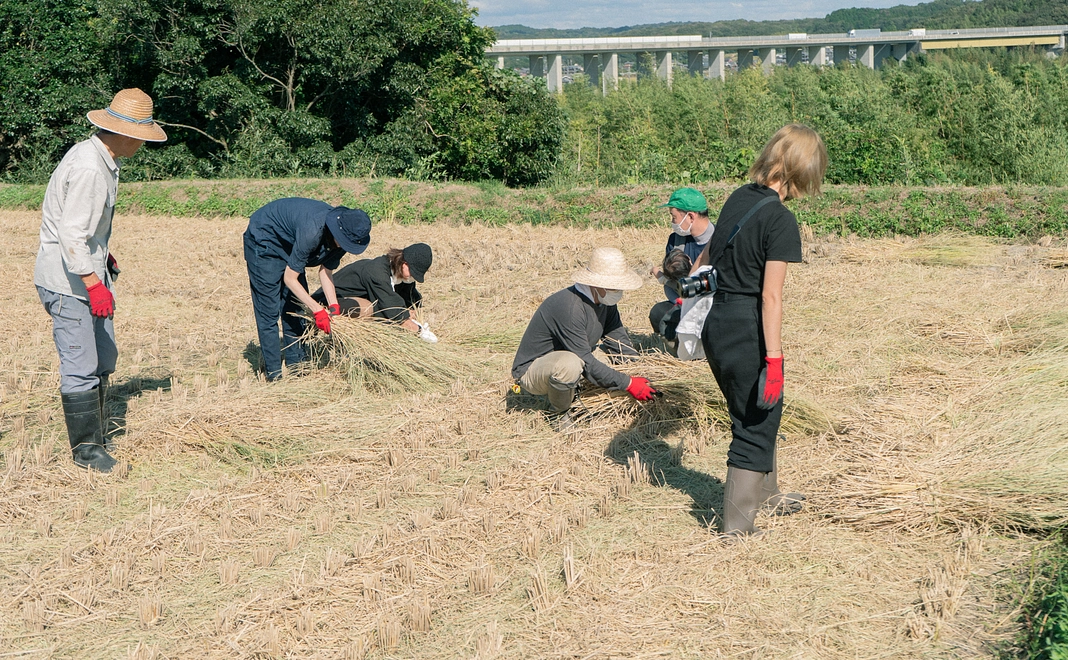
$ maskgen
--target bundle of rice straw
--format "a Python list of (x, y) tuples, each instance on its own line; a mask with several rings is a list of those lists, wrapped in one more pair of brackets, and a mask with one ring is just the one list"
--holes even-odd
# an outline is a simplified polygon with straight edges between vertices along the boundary
[(337, 369), (348, 381), (354, 392), (367, 391), (398, 394), (437, 389), (464, 377), (468, 363), (445, 346), (424, 342), (414, 334), (394, 324), (373, 319), (355, 319), (339, 315), (331, 320), (331, 333), (327, 335), (317, 330), (314, 324), (310, 324), (304, 340), (316, 363)]
[[(683, 362), (659, 352), (650, 352), (620, 365), (621, 370), (646, 377), (662, 395), (651, 402), (637, 402), (625, 392), (609, 391), (585, 382), (570, 412), (573, 418), (586, 421), (605, 420), (625, 421), (638, 419), (650, 423), (672, 420), (696, 419), (730, 425), (726, 402), (706, 363), (702, 362)], [(787, 434), (796, 433), (814, 435), (836, 429), (836, 424), (827, 413), (810, 403), (796, 397), (787, 397), (780, 431)]]

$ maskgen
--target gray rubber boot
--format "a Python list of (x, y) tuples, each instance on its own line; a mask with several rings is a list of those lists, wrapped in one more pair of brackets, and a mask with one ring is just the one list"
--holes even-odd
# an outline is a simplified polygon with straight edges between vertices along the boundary
[(105, 473), (111, 472), (117, 461), (108, 454), (104, 446), (101, 424), (99, 392), (95, 389), (90, 391), (65, 394), (61, 394), (61, 397), (72, 455), (74, 462), (81, 467)]
[(765, 473), (740, 469), (732, 466), (728, 466), (724, 494), (724, 520), (722, 536), (729, 539), (760, 535), (764, 532), (755, 528), (755, 519), (761, 505), (762, 489)]
[(762, 485), (762, 507), (772, 515), (783, 516), (799, 512), (803, 507), (803, 502), (806, 498), (803, 494), (794, 492), (782, 493), (779, 489), (777, 481), (777, 455), (773, 455), (773, 470), (765, 474)]
[(571, 432), (574, 428), (575, 424), (568, 411), (574, 399), (577, 384), (560, 383), (554, 379), (550, 378), (547, 396), (550, 408), (547, 415), (551, 427), (556, 431), (562, 433)]

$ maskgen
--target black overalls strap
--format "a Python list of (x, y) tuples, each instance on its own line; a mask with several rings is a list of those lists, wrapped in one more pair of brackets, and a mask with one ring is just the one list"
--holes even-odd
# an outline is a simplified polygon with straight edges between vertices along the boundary
[(774, 201), (778, 201), (778, 195), (765, 197), (755, 204), (734, 226), (723, 248), (713, 259), (710, 254), (709, 264), (714, 269), (716, 264), (729, 247), (733, 246), (733, 241), (744, 225), (757, 211), (770, 202)]

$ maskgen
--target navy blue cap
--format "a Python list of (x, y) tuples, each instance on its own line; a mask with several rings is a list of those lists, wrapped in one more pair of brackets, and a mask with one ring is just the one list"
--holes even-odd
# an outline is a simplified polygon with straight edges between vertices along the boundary
[(339, 206), (332, 209), (328, 214), (326, 224), (338, 245), (348, 253), (358, 255), (366, 250), (370, 239), (371, 221), (368, 215), (362, 210)]

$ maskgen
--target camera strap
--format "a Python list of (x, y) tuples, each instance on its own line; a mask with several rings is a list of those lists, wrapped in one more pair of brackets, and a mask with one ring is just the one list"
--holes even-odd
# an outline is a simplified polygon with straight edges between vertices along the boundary
[(770, 202), (779, 200), (778, 194), (765, 197), (758, 202), (737, 222), (731, 231), (723, 249), (716, 255), (714, 259), (710, 258), (709, 264), (714, 268), (719, 259), (722, 257), (728, 247), (732, 245), (733, 241), (744, 225), (756, 212)]

